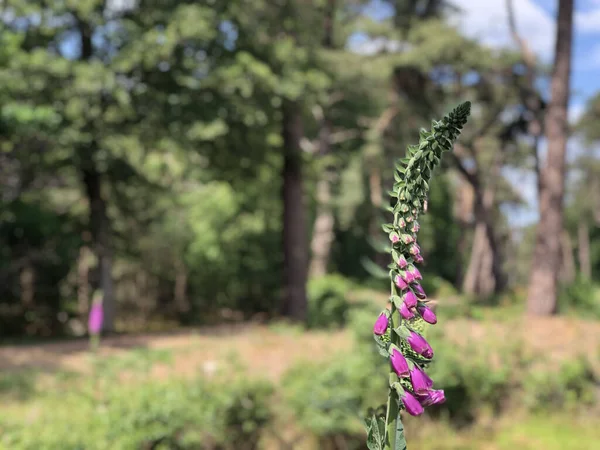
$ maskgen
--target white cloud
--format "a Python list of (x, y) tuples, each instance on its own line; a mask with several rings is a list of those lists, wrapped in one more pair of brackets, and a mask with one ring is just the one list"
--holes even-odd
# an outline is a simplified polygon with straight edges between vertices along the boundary
[(585, 104), (583, 103), (576, 103), (574, 102), (569, 105), (568, 114), (568, 118), (570, 123), (573, 123), (577, 122), (585, 110)]
[[(452, 19), (467, 36), (475, 38), (488, 45), (495, 47), (508, 47), (513, 45), (508, 24), (508, 17), (505, 0), (454, 0), (453, 3), (460, 8), (463, 12)], [(516, 22), (519, 33), (529, 44), (533, 51), (544, 59), (549, 60), (553, 53), (555, 34), (555, 21), (545, 10), (531, 0), (513, 0)]]
[(600, 34), (600, 7), (583, 12), (576, 13), (575, 18), (575, 23), (576, 31), (587, 33)]

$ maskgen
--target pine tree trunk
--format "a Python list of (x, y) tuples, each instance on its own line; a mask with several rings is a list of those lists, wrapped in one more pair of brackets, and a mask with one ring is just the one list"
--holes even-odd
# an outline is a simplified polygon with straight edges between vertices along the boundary
[[(84, 323), (86, 323), (87, 316), (90, 306), (89, 277), (91, 249), (86, 245), (82, 245), (80, 249), (77, 265), (77, 287), (78, 309), (79, 319)], [(84, 233), (84, 241), (85, 237), (88, 233)]]
[(527, 297), (528, 312), (533, 315), (550, 315), (555, 313), (557, 308), (557, 285), (559, 272), (561, 265), (561, 233), (563, 229), (563, 202), (565, 178), (565, 157), (568, 132), (568, 122), (567, 113), (569, 96), (573, 18), (573, 0), (559, 0), (557, 33), (554, 64), (551, 82), (551, 100), (547, 110), (545, 123), (548, 146), (546, 161), (541, 176), (539, 203), (540, 218), (538, 223)]
[[(106, 203), (102, 195), (102, 182), (101, 175), (96, 169), (91, 154), (82, 167), (82, 177), (89, 205), (89, 225), (95, 252), (98, 262), (99, 279), (97, 288), (102, 291), (104, 315), (103, 331), (110, 332), (114, 331), (114, 322), (116, 310), (113, 286), (112, 273), (112, 260), (111, 235)], [(88, 152), (94, 153), (93, 149), (84, 149)]]
[(176, 270), (174, 288), (174, 298), (177, 311), (179, 314), (183, 314), (189, 312), (190, 308), (189, 301), (187, 295), (187, 286), (188, 280), (187, 269), (183, 261), (179, 260), (176, 265)]
[(581, 221), (578, 226), (578, 255), (579, 265), (580, 271), (582, 276), (587, 279), (591, 279), (592, 272), (591, 267), (590, 249), (589, 232), (588, 225), (583, 221)]
[(475, 203), (474, 207), (475, 227), (472, 249), (468, 267), (463, 284), (463, 292), (485, 298), (504, 289), (506, 282), (502, 264), (502, 257), (493, 225), (494, 197), (493, 185), (486, 188), (483, 193), (475, 192)]
[(284, 261), (283, 273), (284, 277), (284, 293), (282, 313), (286, 316), (297, 321), (306, 321), (307, 305), (306, 287), (308, 267), (308, 252), (304, 201), (302, 167), (302, 158), (300, 142), (303, 133), (301, 116), (298, 105), (293, 103), (286, 103), (283, 108), (282, 129), (284, 161), (282, 174), (283, 182), (283, 239)]
[[(326, 275), (334, 236), (334, 216), (331, 201), (331, 187), (333, 172), (328, 165), (322, 168), (317, 185), (316, 199), (317, 205), (315, 222), (313, 228), (311, 244), (311, 259), (309, 273), (312, 278)], [(328, 111), (324, 111), (319, 130), (319, 158), (327, 157), (331, 151), (331, 143), (332, 123), (327, 119)], [(333, 29), (336, 0), (328, 0), (325, 13), (323, 47), (327, 49), (333, 49)]]
[(310, 277), (317, 277), (327, 274), (327, 269), (330, 257), (331, 248), (334, 238), (334, 217), (331, 205), (331, 186), (327, 170), (325, 170), (317, 184), (317, 213), (312, 234), (311, 247), (312, 256), (310, 266)]
[(561, 234), (561, 253), (562, 261), (561, 268), (559, 274), (559, 281), (563, 283), (568, 284), (574, 282), (576, 276), (576, 272), (575, 263), (573, 252), (573, 247), (570, 236), (565, 229)]

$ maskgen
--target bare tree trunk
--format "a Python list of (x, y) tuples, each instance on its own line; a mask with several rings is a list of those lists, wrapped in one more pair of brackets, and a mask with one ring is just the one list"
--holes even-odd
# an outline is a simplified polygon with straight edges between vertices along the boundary
[(24, 265), (20, 273), (19, 279), (20, 287), (21, 300), (21, 304), (25, 311), (32, 308), (34, 306), (35, 296), (35, 270), (31, 262), (28, 260)]
[(591, 279), (592, 272), (591, 267), (590, 249), (589, 232), (588, 226), (586, 222), (581, 221), (578, 226), (578, 253), (579, 265), (580, 271), (582, 276), (587, 279)]
[[(89, 303), (90, 299), (89, 286), (89, 275), (91, 251), (89, 247), (84, 244), (80, 249), (77, 265), (77, 285), (78, 311), (80, 319), (84, 324), (90, 307)], [(87, 241), (86, 237), (87, 231), (84, 235), (84, 241)]]
[[(309, 273), (311, 277), (316, 277), (326, 275), (334, 236), (334, 216), (331, 203), (331, 187), (333, 172), (328, 165), (322, 168), (317, 185), (316, 201), (317, 201), (316, 217), (313, 229), (311, 244), (311, 259)], [(332, 126), (331, 122), (327, 117), (328, 111), (324, 110), (319, 133), (319, 157), (325, 157), (331, 153), (331, 142)], [(325, 13), (323, 47), (327, 49), (332, 49), (334, 45), (333, 34), (334, 17), (336, 5), (336, 0), (328, 0)]]
[(563, 228), (563, 202), (565, 178), (565, 157), (568, 132), (568, 121), (567, 114), (570, 82), (573, 18), (573, 0), (559, 0), (555, 57), (551, 85), (551, 99), (546, 116), (546, 134), (548, 145), (546, 161), (541, 176), (539, 203), (540, 219), (538, 224), (527, 298), (528, 312), (533, 315), (549, 315), (555, 313), (557, 308), (557, 284), (561, 261), (561, 245), (560, 238)]
[(303, 134), (301, 113), (297, 104), (291, 103), (286, 103), (283, 108), (282, 130), (284, 159), (283, 172), (283, 210), (284, 284), (283, 315), (297, 321), (305, 321), (307, 312), (306, 286), (308, 267), (308, 252), (304, 201), (302, 167), (302, 157), (300, 143)]
[[(115, 306), (112, 275), (112, 260), (111, 235), (106, 203), (102, 195), (101, 175), (96, 169), (93, 159), (89, 157), (86, 161), (82, 170), (82, 176), (89, 204), (89, 225), (98, 262), (99, 277), (98, 288), (102, 291), (104, 313), (103, 330), (107, 332), (114, 332)], [(84, 149), (93, 154), (93, 149)]]
[(176, 270), (174, 288), (174, 297), (176, 308), (178, 313), (183, 314), (190, 310), (190, 305), (187, 296), (187, 286), (188, 278), (187, 269), (185, 265), (182, 261), (178, 261), (176, 266)]
[(561, 234), (561, 255), (562, 261), (561, 268), (559, 274), (559, 279), (562, 283), (571, 284), (575, 279), (576, 273), (575, 262), (573, 252), (573, 246), (569, 234), (565, 229)]
[(311, 243), (312, 256), (310, 266), (310, 277), (316, 277), (326, 275), (330, 256), (331, 248), (334, 238), (334, 217), (331, 205), (331, 188), (330, 181), (327, 177), (329, 171), (324, 171), (317, 185), (317, 214), (314, 225)]

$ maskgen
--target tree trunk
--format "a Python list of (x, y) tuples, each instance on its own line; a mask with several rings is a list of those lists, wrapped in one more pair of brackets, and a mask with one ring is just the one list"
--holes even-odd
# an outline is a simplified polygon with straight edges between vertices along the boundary
[(34, 305), (35, 295), (35, 269), (31, 261), (27, 261), (24, 265), (20, 273), (19, 280), (20, 287), (21, 305), (25, 311), (32, 309)]
[[(89, 301), (90, 297), (89, 290), (89, 274), (91, 250), (87, 245), (82, 245), (80, 249), (77, 265), (77, 287), (78, 309), (79, 319), (84, 323), (86, 323), (87, 316), (90, 306)], [(84, 235), (84, 240), (87, 240)], [(86, 236), (88, 233), (84, 233)]]
[(495, 199), (495, 180), (499, 177), (502, 161), (498, 155), (490, 173), (490, 180), (481, 193), (481, 187), (478, 182), (473, 186), (474, 198), (475, 231), (471, 255), (468, 268), (463, 282), (463, 292), (481, 297), (487, 297), (495, 293), (501, 292), (506, 287), (506, 279), (503, 268), (503, 260), (494, 225)]
[(557, 33), (554, 64), (551, 82), (551, 100), (547, 110), (545, 123), (548, 146), (546, 161), (541, 176), (539, 203), (540, 218), (538, 223), (527, 297), (528, 313), (534, 315), (551, 315), (557, 311), (557, 284), (561, 261), (561, 242), (560, 238), (563, 228), (563, 202), (565, 178), (565, 157), (568, 132), (568, 121), (567, 114), (569, 95), (571, 60), (573, 9), (573, 0), (559, 0)]
[(297, 321), (305, 321), (307, 312), (306, 286), (308, 267), (308, 252), (303, 189), (302, 164), (302, 157), (300, 143), (303, 134), (302, 125), (302, 120), (298, 105), (294, 103), (286, 103), (283, 108), (282, 129), (284, 162), (282, 175), (283, 181), (283, 239), (284, 261), (283, 273), (284, 279), (284, 293), (282, 313), (286, 316)]
[(573, 246), (569, 234), (565, 229), (561, 234), (561, 256), (562, 260), (561, 267), (559, 274), (559, 281), (566, 284), (574, 282), (576, 274), (575, 262), (573, 252)]
[(184, 314), (190, 311), (190, 306), (187, 295), (187, 286), (188, 280), (187, 269), (183, 261), (179, 260), (176, 265), (176, 270), (174, 288), (174, 298), (177, 311), (180, 314)]
[[(331, 252), (331, 248), (334, 237), (334, 216), (331, 203), (331, 186), (333, 175), (333, 169), (328, 165), (322, 168), (317, 185), (316, 199), (317, 205), (315, 222), (313, 228), (311, 244), (311, 259), (309, 273), (311, 277), (318, 277), (326, 274)], [(331, 140), (332, 126), (331, 121), (327, 118), (328, 112), (324, 109), (319, 132), (319, 158), (327, 157), (331, 151)], [(325, 11), (323, 47), (327, 49), (333, 49), (333, 26), (336, 0), (328, 0)]]
[(580, 271), (582, 276), (587, 279), (591, 279), (592, 272), (591, 267), (590, 249), (589, 232), (588, 225), (583, 221), (581, 221), (578, 226), (578, 253), (579, 265)]
[[(115, 301), (113, 289), (112, 270), (112, 252), (109, 220), (107, 214), (107, 206), (102, 194), (102, 184), (101, 175), (97, 170), (91, 154), (82, 167), (82, 177), (89, 205), (89, 226), (98, 263), (99, 278), (97, 288), (102, 292), (104, 314), (103, 329), (106, 333), (114, 331), (115, 308)], [(85, 149), (84, 151), (94, 153), (94, 149)]]

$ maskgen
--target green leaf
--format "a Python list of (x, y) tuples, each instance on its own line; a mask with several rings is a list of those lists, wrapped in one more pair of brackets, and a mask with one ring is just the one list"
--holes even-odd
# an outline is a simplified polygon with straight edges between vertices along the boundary
[(407, 445), (402, 421), (399, 414), (396, 420), (396, 428), (395, 437), (394, 450), (407, 450)]

